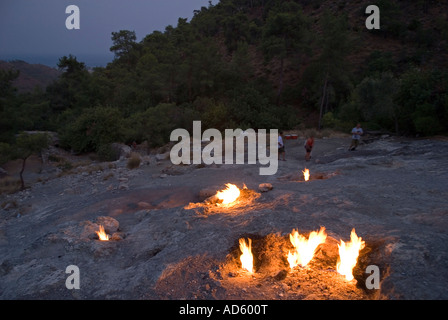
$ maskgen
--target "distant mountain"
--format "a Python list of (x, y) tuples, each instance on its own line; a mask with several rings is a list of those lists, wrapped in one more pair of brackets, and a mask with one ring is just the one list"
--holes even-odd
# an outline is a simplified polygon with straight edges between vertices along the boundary
[(4, 69), (8, 70), (11, 69), (20, 71), (19, 77), (12, 84), (17, 88), (19, 92), (28, 92), (33, 91), (37, 87), (44, 89), (51, 83), (58, 78), (61, 72), (56, 69), (40, 64), (30, 64), (24, 61), (20, 60), (6, 61), (0, 60), (0, 69)]

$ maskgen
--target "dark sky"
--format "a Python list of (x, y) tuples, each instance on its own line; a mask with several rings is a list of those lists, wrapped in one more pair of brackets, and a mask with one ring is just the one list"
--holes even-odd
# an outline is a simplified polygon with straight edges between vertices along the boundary
[[(163, 31), (167, 25), (177, 26), (178, 17), (191, 19), (194, 10), (208, 5), (209, 0), (0, 0), (0, 59), (12, 59), (35, 60), (30, 62), (37, 63), (39, 59), (43, 60), (47, 57), (59, 57), (70, 54), (77, 56), (79, 60), (83, 61), (83, 57), (88, 60), (92, 56), (99, 56), (111, 60), (114, 56), (109, 50), (112, 44), (111, 39), (111, 32), (124, 29), (136, 31), (137, 42), (155, 30)], [(80, 30), (68, 30), (64, 24), (69, 14), (64, 13), (68, 5), (75, 5), (79, 7), (80, 13)], [(216, 5), (217, 0), (211, 2)]]

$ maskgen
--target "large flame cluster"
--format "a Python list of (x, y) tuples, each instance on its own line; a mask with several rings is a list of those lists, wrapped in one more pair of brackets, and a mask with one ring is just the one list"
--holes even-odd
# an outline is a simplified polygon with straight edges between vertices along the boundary
[(226, 206), (233, 204), (236, 200), (237, 200), (240, 195), (240, 190), (237, 186), (233, 184), (227, 183), (226, 185), (226, 189), (219, 191), (216, 193), (216, 197), (221, 201), (219, 205)]
[(248, 243), (246, 243), (245, 239), (241, 238), (240, 240), (239, 238), (239, 246), (242, 253), (241, 257), (240, 255), (240, 260), (242, 264), (242, 268), (246, 270), (251, 273), (253, 272), (253, 255), (251, 251), (251, 247), (252, 241), (249, 237), (248, 239)]
[(307, 240), (304, 235), (299, 234), (297, 230), (293, 229), (292, 233), (290, 235), (290, 240), (295, 249), (294, 253), (288, 252), (287, 259), (291, 269), (299, 265), (304, 267), (311, 261), (314, 256), (319, 245), (325, 242), (327, 235), (325, 231), (325, 227), (321, 227), (320, 231), (312, 231)]
[(339, 254), (339, 258), (337, 264), (337, 271), (341, 274), (345, 276), (348, 281), (354, 279), (352, 271), (355, 266), (356, 266), (358, 257), (359, 255), (359, 251), (365, 247), (365, 243), (362, 238), (357, 236), (354, 228), (351, 232), (351, 238), (350, 242), (345, 243), (342, 239), (340, 244), (338, 244)]
[[(294, 229), (290, 235), (290, 241), (294, 248), (293, 252), (289, 251), (287, 257), (291, 270), (292, 270), (298, 266), (305, 268), (314, 257), (318, 249), (319, 245), (325, 243), (327, 236), (325, 227), (321, 227), (319, 231), (312, 231), (307, 238)], [(365, 247), (365, 243), (362, 238), (357, 236), (355, 229), (352, 229), (350, 242), (345, 243), (342, 239), (338, 245), (339, 251), (339, 255), (336, 267), (337, 272), (344, 276), (347, 281), (353, 280), (353, 270), (356, 265), (360, 250), (361, 250)], [(252, 241), (249, 237), (247, 243), (245, 239), (241, 238), (239, 241), (239, 246), (241, 253), (240, 259), (242, 268), (250, 273), (254, 272), (252, 248)]]

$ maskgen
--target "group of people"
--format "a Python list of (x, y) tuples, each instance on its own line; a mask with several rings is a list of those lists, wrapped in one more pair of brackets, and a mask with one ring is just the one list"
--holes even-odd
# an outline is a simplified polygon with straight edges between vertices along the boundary
[[(364, 133), (360, 123), (356, 123), (358, 124), (351, 130), (352, 138), (350, 146), (348, 150), (351, 151), (355, 151), (359, 144), (361, 137)], [(304, 145), (305, 151), (305, 160), (308, 161), (311, 159), (311, 154), (314, 144), (314, 136), (310, 135), (305, 141)], [(283, 138), (283, 131), (280, 131), (278, 138), (278, 150), (279, 160), (286, 161), (285, 156), (286, 158), (285, 148)]]

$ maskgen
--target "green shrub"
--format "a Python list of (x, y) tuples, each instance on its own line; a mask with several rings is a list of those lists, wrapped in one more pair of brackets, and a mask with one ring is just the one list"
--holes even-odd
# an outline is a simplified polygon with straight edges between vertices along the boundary
[(174, 104), (163, 103), (154, 107), (150, 107), (146, 111), (137, 113), (133, 115), (125, 121), (126, 126), (125, 130), (126, 134), (126, 141), (135, 141), (139, 142), (143, 141), (147, 141), (151, 147), (158, 147), (166, 144), (169, 140), (172, 130), (181, 127), (182, 121), (182, 110)]
[(328, 112), (324, 114), (322, 118), (322, 124), (324, 128), (334, 128), (337, 126), (338, 120), (335, 118), (333, 113), (332, 112)]
[(105, 161), (109, 162), (118, 160), (120, 156), (120, 152), (117, 150), (112, 148), (111, 145), (112, 144), (104, 144), (99, 147), (97, 153), (98, 156), (100, 161)]
[(99, 151), (100, 147), (113, 142), (122, 142), (123, 138), (123, 134), (122, 117), (120, 112), (117, 108), (99, 107), (86, 109), (72, 124), (71, 123), (61, 135), (61, 139), (63, 140), (63, 145), (67, 146), (78, 152), (82, 152)]

